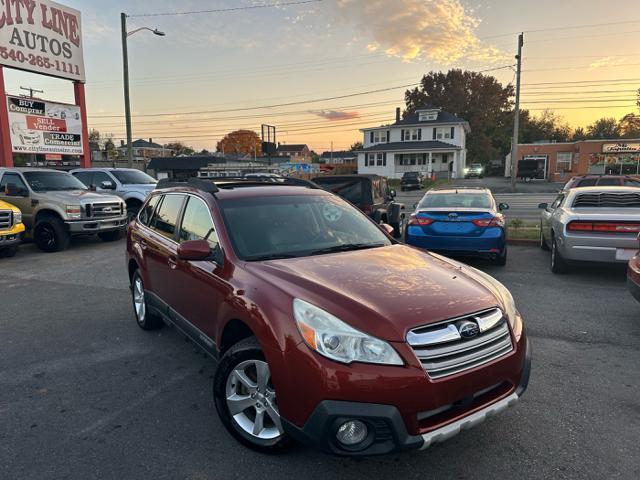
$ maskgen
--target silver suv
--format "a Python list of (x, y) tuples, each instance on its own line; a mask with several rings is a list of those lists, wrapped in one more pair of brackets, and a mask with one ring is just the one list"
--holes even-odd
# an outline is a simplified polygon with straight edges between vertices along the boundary
[(114, 241), (120, 239), (127, 224), (126, 204), (118, 196), (89, 191), (85, 185), (68, 173), (60, 171), (35, 168), (0, 168), (0, 199), (15, 205), (22, 211), (23, 222), (38, 248), (46, 252), (60, 251), (67, 248), (72, 236), (97, 234), (104, 241)]
[(93, 168), (89, 169), (76, 169), (69, 172), (72, 174), (88, 187), (93, 188), (99, 192), (113, 192), (125, 201), (129, 218), (133, 218), (138, 212), (149, 193), (155, 189), (157, 180), (142, 171), (134, 169), (118, 168)]

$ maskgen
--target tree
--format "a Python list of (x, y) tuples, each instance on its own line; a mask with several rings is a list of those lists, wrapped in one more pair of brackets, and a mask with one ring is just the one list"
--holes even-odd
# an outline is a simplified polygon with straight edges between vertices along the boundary
[(249, 130), (236, 130), (226, 135), (217, 145), (217, 152), (232, 153), (239, 155), (251, 155), (262, 156), (262, 140), (256, 132)]
[(202, 149), (198, 154), (198, 155), (205, 156), (209, 156), (212, 154), (206, 149)]
[(103, 149), (107, 152), (107, 155), (109, 159), (116, 159), (118, 156), (118, 152), (114, 142), (113, 141), (113, 136), (109, 135), (106, 140), (105, 140)]
[(579, 127), (574, 130), (571, 140), (574, 141), (584, 140), (588, 138), (588, 137), (587, 133), (583, 127)]
[(620, 128), (618, 123), (615, 118), (609, 117), (607, 118), (602, 118), (587, 127), (587, 133), (589, 138), (594, 139), (608, 139), (620, 137)]
[(530, 143), (543, 140), (561, 142), (570, 141), (572, 134), (570, 127), (565, 123), (563, 123), (562, 118), (550, 110), (546, 110), (538, 116), (532, 116), (528, 110), (521, 111), (520, 142), (525, 143)]
[(618, 125), (620, 133), (623, 138), (640, 138), (640, 115), (629, 113), (623, 117), (620, 121)]
[(359, 151), (363, 149), (364, 147), (362, 142), (358, 141), (351, 145), (349, 151), (353, 152), (354, 151)]
[(194, 149), (188, 146), (187, 146), (182, 142), (175, 141), (177, 142), (172, 142), (164, 145), (164, 148), (168, 149), (173, 151), (175, 156), (184, 155), (192, 155), (195, 153)]
[(512, 85), (502, 86), (494, 77), (475, 72), (453, 69), (446, 73), (438, 72), (431, 72), (423, 76), (420, 86), (405, 93), (406, 109), (405, 116), (419, 108), (428, 105), (441, 108), (446, 111), (453, 113), (469, 122), (472, 131), (467, 138), (468, 162), (484, 162), (502, 157), (510, 151), (513, 107), (512, 100), (514, 93)]

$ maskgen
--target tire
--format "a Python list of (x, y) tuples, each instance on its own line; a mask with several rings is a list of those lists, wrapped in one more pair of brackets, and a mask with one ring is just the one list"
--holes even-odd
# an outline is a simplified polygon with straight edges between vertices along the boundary
[(499, 266), (505, 266), (507, 262), (507, 255), (508, 251), (506, 246), (505, 246), (503, 251), (493, 259), (493, 263)]
[(123, 233), (122, 229), (118, 229), (118, 230), (111, 231), (98, 233), (98, 236), (102, 241), (107, 242), (113, 242), (117, 241), (121, 239), (123, 235)]
[(15, 256), (18, 251), (18, 246), (12, 246), (4, 249), (0, 249), (0, 258), (10, 258)]
[(546, 242), (546, 240), (544, 236), (544, 232), (541, 223), (540, 228), (540, 248), (544, 251), (549, 251), (549, 248)]
[[(213, 394), (216, 408), (222, 422), (231, 435), (242, 444), (254, 450), (272, 454), (284, 452), (291, 444), (291, 439), (283, 432), (277, 405), (274, 401), (276, 394), (270, 381), (270, 372), (260, 345), (255, 337), (249, 337), (241, 341), (229, 349), (222, 358), (217, 369), (213, 384)], [(262, 418), (262, 428), (260, 431), (260, 421), (256, 427), (256, 418)], [(238, 376), (238, 372), (244, 373), (243, 377)]]
[(127, 223), (129, 223), (136, 217), (140, 210), (143, 204), (137, 201), (132, 201), (129, 203), (127, 203)]
[(143, 280), (139, 270), (136, 270), (132, 277), (131, 285), (132, 299), (134, 314), (136, 318), (136, 322), (141, 329), (148, 331), (155, 330), (161, 328), (164, 324), (161, 318), (156, 315), (151, 314), (147, 303)]
[(64, 224), (61, 219), (51, 216), (46, 216), (38, 221), (35, 226), (33, 235), (36, 246), (42, 251), (48, 253), (57, 252), (65, 250), (69, 247), (71, 237)]
[(551, 258), (550, 267), (551, 271), (555, 274), (562, 274), (568, 272), (568, 265), (557, 250), (557, 243), (554, 236), (552, 236)]
[(401, 214), (400, 218), (399, 223), (396, 223), (392, 224), (393, 228), (394, 228), (393, 237), (397, 239), (401, 238), (405, 228), (406, 227), (405, 223), (405, 218), (406, 218), (404, 214)]

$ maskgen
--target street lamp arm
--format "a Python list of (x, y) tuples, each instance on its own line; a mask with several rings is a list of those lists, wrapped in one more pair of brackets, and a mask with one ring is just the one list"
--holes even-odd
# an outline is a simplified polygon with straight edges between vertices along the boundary
[(126, 33), (127, 37), (129, 37), (143, 30), (146, 30), (151, 32), (159, 36), (165, 36), (165, 33), (156, 29), (152, 29), (148, 27), (141, 27), (139, 28)]

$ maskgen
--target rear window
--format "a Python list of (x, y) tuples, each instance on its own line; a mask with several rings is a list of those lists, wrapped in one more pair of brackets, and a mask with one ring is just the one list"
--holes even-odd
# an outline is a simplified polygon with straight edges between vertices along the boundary
[(492, 207), (491, 197), (485, 193), (436, 193), (426, 195), (419, 204), (418, 208), (479, 208), (487, 209)]
[(418, 172), (408, 172), (404, 173), (403, 177), (408, 178), (416, 178), (420, 175), (419, 174)]
[(338, 180), (318, 178), (313, 181), (325, 190), (335, 194), (355, 204), (359, 204), (365, 202), (364, 194), (365, 190), (363, 180), (359, 179)]
[(640, 208), (640, 193), (584, 193), (576, 196), (573, 202), (573, 208)]

